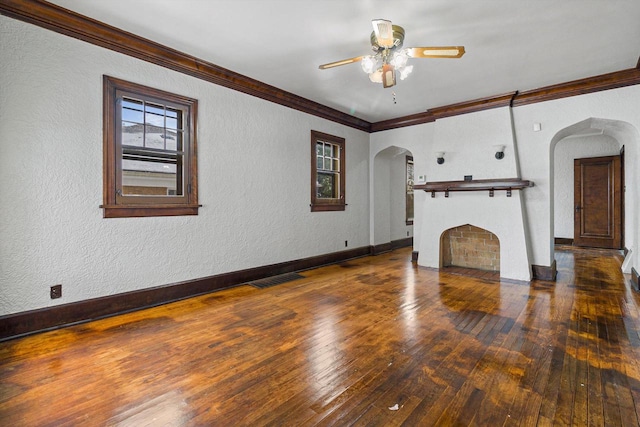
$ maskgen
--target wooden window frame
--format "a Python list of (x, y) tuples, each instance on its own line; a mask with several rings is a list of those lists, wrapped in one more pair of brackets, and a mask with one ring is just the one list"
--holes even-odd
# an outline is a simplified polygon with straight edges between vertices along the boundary
[[(104, 218), (145, 217), (193, 215), (198, 214), (197, 160), (196, 124), (197, 116), (197, 100), (104, 75), (103, 80), (103, 203), (100, 207), (104, 209)], [(123, 196), (121, 190), (122, 176), (121, 124), (118, 110), (123, 93), (150, 102), (172, 105), (186, 112), (183, 125), (184, 129), (184, 161), (182, 162), (183, 176), (182, 182), (186, 193), (182, 197), (168, 196)]]
[[(330, 211), (344, 211), (346, 207), (346, 195), (345, 191), (346, 187), (345, 148), (345, 139), (332, 135), (312, 130), (311, 133), (311, 203), (310, 207), (312, 212)], [(318, 172), (317, 168), (316, 145), (318, 141), (324, 142), (339, 146), (340, 150), (339, 167), (339, 198), (321, 198), (317, 197), (317, 192), (316, 185), (318, 181), (317, 176)]]

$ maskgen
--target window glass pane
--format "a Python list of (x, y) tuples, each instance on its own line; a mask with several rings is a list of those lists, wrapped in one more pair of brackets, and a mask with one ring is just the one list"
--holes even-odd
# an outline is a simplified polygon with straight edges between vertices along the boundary
[(164, 128), (156, 126), (146, 125), (145, 143), (145, 147), (149, 148), (160, 149), (165, 149)]
[(160, 163), (154, 161), (122, 159), (122, 191), (124, 195), (160, 195), (165, 196), (178, 194), (177, 181), (177, 165), (175, 163)]
[(317, 161), (316, 166), (319, 170), (323, 169), (323, 158), (321, 157), (317, 157)]
[(317, 188), (317, 198), (336, 198), (336, 188), (337, 190), (336, 181), (336, 175), (332, 173), (318, 173)]
[(169, 129), (179, 129), (177, 119), (168, 117), (166, 119), (166, 127)]
[(143, 125), (122, 121), (122, 139), (121, 143), (124, 145), (135, 146), (143, 146), (144, 142)]
[(332, 153), (330, 152), (332, 151), (331, 148), (332, 146), (330, 144), (326, 144), (324, 147), (324, 156), (329, 157), (331, 157)]
[(145, 123), (151, 125), (163, 127), (165, 126), (164, 119), (165, 111), (163, 106), (152, 104), (146, 104), (145, 109)]
[(167, 108), (166, 111), (166, 127), (170, 129), (181, 129), (181, 125), (179, 128), (178, 118), (180, 116), (181, 118), (182, 112), (178, 110)]
[(137, 101), (124, 98), (122, 102), (122, 120), (142, 124), (143, 122), (143, 104), (141, 101)]
[(165, 145), (165, 149), (175, 151), (178, 149), (178, 140), (181, 140), (182, 134), (181, 132), (178, 132), (167, 129), (164, 133), (160, 135), (164, 140)]
[(318, 156), (322, 156), (323, 154), (323, 144), (319, 142), (316, 145), (316, 153)]
[(331, 168), (335, 171), (339, 171), (340, 169), (340, 163), (339, 159), (333, 159), (333, 168)]
[(324, 165), (323, 170), (330, 171), (331, 171), (331, 159), (325, 157), (324, 160)]

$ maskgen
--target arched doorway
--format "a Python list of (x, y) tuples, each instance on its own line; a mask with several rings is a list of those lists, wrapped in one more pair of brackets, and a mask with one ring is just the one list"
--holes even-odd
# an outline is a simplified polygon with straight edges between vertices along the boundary
[(375, 155), (373, 169), (373, 190), (372, 194), (373, 202), (373, 224), (372, 228), (373, 236), (372, 240), (375, 253), (385, 252), (397, 247), (410, 245), (413, 234), (413, 200), (407, 187), (411, 177), (413, 162), (412, 153), (407, 149), (395, 146), (389, 146)]
[[(629, 185), (638, 182), (638, 160), (640, 145), (640, 138), (636, 128), (625, 122), (604, 119), (591, 118), (567, 127), (556, 133), (550, 144), (550, 180), (552, 193), (551, 202), (551, 222), (552, 238), (559, 243), (571, 243), (573, 238), (574, 218), (574, 186), (573, 165), (574, 159), (619, 155), (624, 146), (624, 180), (627, 184), (624, 193), (623, 222), (624, 246), (629, 249), (637, 246), (639, 225), (637, 217), (640, 195), (637, 185)], [(623, 266), (624, 273), (630, 273), (632, 261), (630, 253)]]

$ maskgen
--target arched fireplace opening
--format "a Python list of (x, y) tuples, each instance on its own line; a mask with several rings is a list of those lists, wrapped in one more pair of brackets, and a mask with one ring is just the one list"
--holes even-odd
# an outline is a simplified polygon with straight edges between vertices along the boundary
[(449, 267), (456, 267), (466, 269), (495, 272), (499, 274), (500, 268), (500, 243), (498, 237), (490, 231), (467, 224), (445, 230), (442, 234), (440, 240), (440, 268), (445, 269)]

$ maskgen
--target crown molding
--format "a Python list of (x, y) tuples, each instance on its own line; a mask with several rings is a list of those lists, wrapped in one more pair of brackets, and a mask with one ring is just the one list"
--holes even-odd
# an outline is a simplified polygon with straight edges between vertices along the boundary
[(0, 14), (29, 23), (108, 49), (219, 85), (332, 121), (367, 132), (370, 132), (371, 123), (358, 118), (240, 74), (187, 54), (87, 17), (53, 4), (40, 0), (0, 0)]
[(496, 108), (510, 106), (517, 92), (511, 92), (503, 94), (497, 95), (464, 102), (436, 108), (429, 110), (436, 120), (447, 117)]
[(628, 86), (633, 85), (640, 84), (640, 69), (639, 67), (624, 70), (587, 78), (572, 81), (518, 93), (513, 102), (514, 107), (564, 98)]
[(42, 0), (0, 0), (0, 14), (26, 22), (111, 50), (259, 98), (369, 133), (432, 122), (447, 117), (506, 106), (514, 107), (633, 85), (640, 84), (640, 57), (635, 68), (610, 73), (522, 92), (513, 92), (434, 108), (420, 113), (372, 123), (272, 86), (163, 45), (111, 26)]
[(506, 106), (517, 107), (525, 105), (581, 95), (633, 85), (640, 84), (640, 59), (638, 65), (633, 68), (581, 79), (522, 92), (514, 92), (430, 109), (425, 112), (383, 121), (372, 123), (370, 132), (376, 132), (431, 122), (442, 118)]
[(428, 110), (424, 112), (396, 118), (372, 123), (371, 130), (372, 133), (382, 131), (403, 127), (411, 126), (426, 123), (433, 122), (437, 119)]
[(509, 93), (468, 101), (430, 109), (422, 113), (406, 116), (379, 122), (372, 123), (371, 132), (375, 132), (432, 122), (439, 119), (474, 112), (507, 106), (510, 106), (517, 92), (511, 92)]

